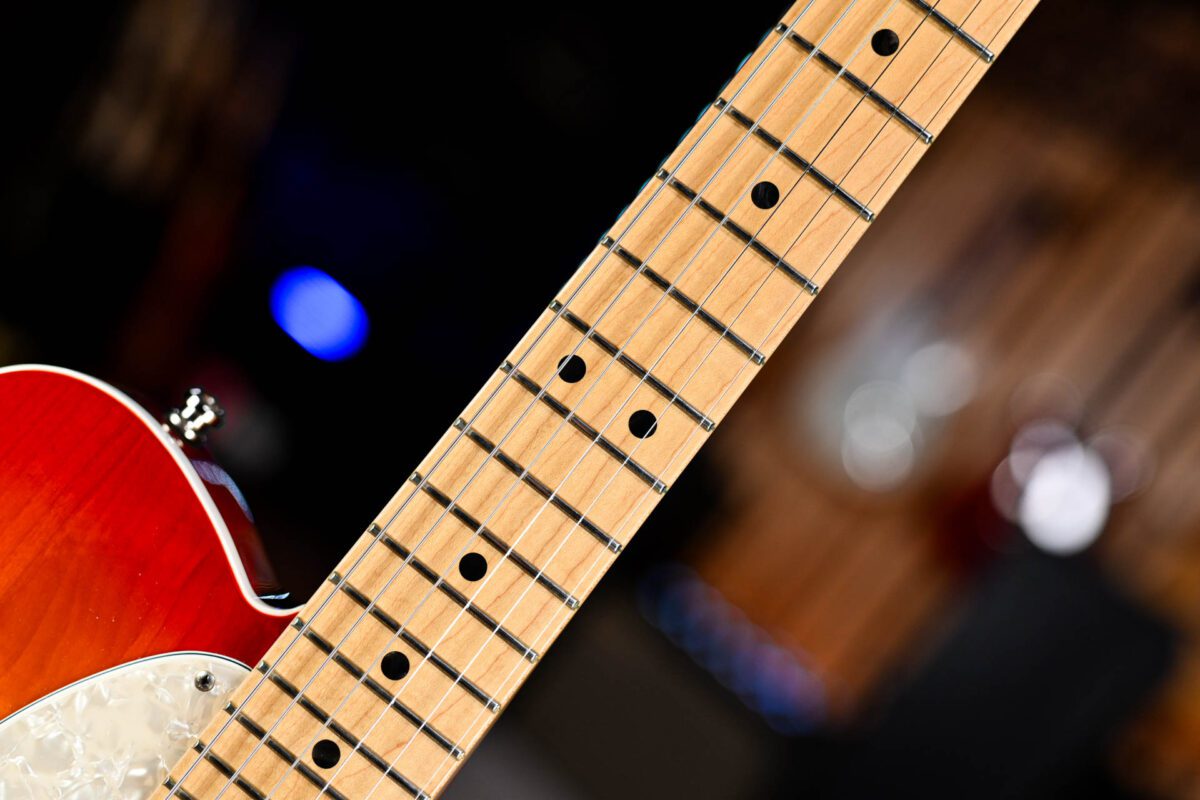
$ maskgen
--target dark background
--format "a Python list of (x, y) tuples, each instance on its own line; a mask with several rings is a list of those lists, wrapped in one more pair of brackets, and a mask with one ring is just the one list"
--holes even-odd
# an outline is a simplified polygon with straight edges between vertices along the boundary
[[(128, 3), (32, 4), (7, 11), (0, 74), (6, 102), (0, 195), (0, 364), (42, 361), (82, 370), (132, 391), (155, 409), (179, 403), (188, 387), (203, 384), (228, 407), (228, 422), (211, 444), (247, 495), (283, 588), (301, 600), (315, 588), (500, 361), (784, 7), (771, 2), (697, 8), (637, 1), (543, 7), (458, 3), (391, 6), (142, 0)], [(678, 638), (652, 609), (692, 567), (731, 600), (730, 611), (801, 660), (805, 645), (733, 593), (734, 569), (713, 575), (714, 554), (738, 541), (737, 466), (719, 453), (700, 455), (451, 791), (454, 797), (810, 796), (835, 798), (1190, 797), (1198, 784), (1189, 766), (1200, 744), (1186, 729), (1130, 738), (1176, 674), (1187, 625), (1115, 577), (1101, 557), (1056, 558), (1019, 544), (954, 573), (953, 587), (922, 619), (922, 631), (840, 712), (769, 711)], [(1133, 175), (1151, 169), (1184, 187), (1200, 185), (1195, 131), (1200, 17), (1192, 3), (1046, 0), (985, 80), (968, 134), (947, 133), (947, 152), (988, 151), (987, 130), (1014, 108), (1030, 141), (1051, 136), (1089, 172), (1104, 172), (1117, 158)], [(356, 357), (334, 364), (311, 357), (274, 324), (267, 303), (280, 272), (298, 265), (320, 266), (363, 301), (371, 320), (367, 345)], [(970, 250), (982, 260), (1002, 242), (1089, 224), (1043, 191)], [(1196, 360), (1163, 366), (1183, 388), (1177, 436), (1192, 441)], [(869, 308), (815, 311), (844, 338), (876, 314)], [(1035, 261), (1017, 249), (998, 269), (1087, 270), (1082, 260)], [(1193, 298), (1155, 334), (1195, 323)], [(764, 579), (745, 591), (765, 604), (785, 588)], [(789, 397), (781, 364), (759, 398)], [(851, 638), (868, 642), (891, 623), (882, 612)], [(806, 554), (784, 548), (771, 557), (803, 574)], [(951, 448), (994, 464), (993, 453), (965, 438)], [(1091, 301), (1082, 293), (1081, 310), (1056, 321), (1066, 339)], [(1014, 149), (1006, 154), (1011, 174), (1037, 171)], [(893, 202), (918, 209), (923, 196), (906, 188)], [(962, 498), (939, 497), (943, 517), (961, 511)], [(969, 514), (954, 517), (960, 529), (985, 525)], [(859, 589), (829, 598), (830, 615)], [(770, 418), (760, 405), (737, 425)], [(832, 335), (811, 352), (838, 352)], [(1186, 683), (1171, 703), (1190, 708)], [(957, 220), (938, 217), (923, 223), (951, 229)], [(1063, 143), (1082, 130), (1089, 144)], [(1200, 249), (1179, 256), (1200, 265)]]
[[(275, 3), (196, 5), (194, 28), (172, 35), (171, 12), (104, 4), (73, 12), (67, 26), (60, 10), (23, 11), (5, 70), (15, 140), (4, 156), (4, 322), (20, 337), (6, 355), (83, 369), (171, 404), (196, 381), (236, 384), (274, 427), (263, 463), (233, 464), (269, 542), (280, 536), (275, 560), (287, 583), (305, 592), (317, 583), (487, 377), (742, 58), (782, 9), (772, 3), (720, 15), (683, 13), (668, 4), (614, 4), (596, 8), (423, 4), (410, 15), (370, 9), (301, 12)], [(265, 298), (280, 271), (304, 263), (326, 269), (369, 306), (371, 334), (360, 358), (325, 364), (298, 348), (271, 320)], [(112, 131), (93, 121), (100, 95), (118, 107)], [(129, 44), (130, 13), (150, 17), (145, 41)], [(95, 165), (79, 154), (89, 136), (105, 140)], [(231, 431), (244, 412), (229, 397)], [(123, 149), (120, 139), (141, 134), (149, 141)], [(157, 68), (205, 74), (154, 76)]]

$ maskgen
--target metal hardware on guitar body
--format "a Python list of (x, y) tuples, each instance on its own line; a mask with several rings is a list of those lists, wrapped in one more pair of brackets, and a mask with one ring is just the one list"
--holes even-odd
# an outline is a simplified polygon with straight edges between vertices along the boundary
[(224, 420), (225, 412), (214, 396), (199, 388), (192, 387), (182, 409), (172, 409), (167, 416), (164, 428), (177, 438), (189, 444), (203, 444), (210, 429), (220, 427)]

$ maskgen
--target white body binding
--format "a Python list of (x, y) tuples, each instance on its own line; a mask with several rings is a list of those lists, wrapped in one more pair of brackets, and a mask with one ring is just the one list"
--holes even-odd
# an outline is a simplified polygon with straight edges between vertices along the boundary
[[(163, 782), (168, 768), (178, 760), (249, 672), (247, 667), (223, 656), (201, 653), (174, 653), (138, 660), (91, 676), (45, 697), (0, 721), (0, 800), (144, 800)], [(209, 672), (216, 680), (209, 692), (197, 688), (196, 675)]]
[[(35, 364), (0, 367), (0, 375), (12, 372), (45, 372), (71, 378), (98, 390), (114, 399), (140, 420), (174, 460), (208, 517), (226, 556), (229, 568), (246, 602), (259, 613), (277, 617), (291, 617), (298, 609), (280, 609), (268, 604), (258, 597), (253, 588), (228, 527), (201, 477), (183, 451), (164, 430), (162, 424), (134, 400), (111, 385), (82, 373), (59, 367)], [(0, 785), (0, 800), (7, 800), (1, 789)]]

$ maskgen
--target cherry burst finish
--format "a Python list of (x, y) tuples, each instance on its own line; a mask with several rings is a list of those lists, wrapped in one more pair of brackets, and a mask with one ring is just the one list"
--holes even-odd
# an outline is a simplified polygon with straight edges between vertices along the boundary
[(201, 458), (200, 450), (185, 454), (143, 409), (110, 387), (78, 374), (41, 367), (18, 367), (0, 371), (0, 719), (43, 696), (77, 680), (138, 658), (176, 651), (211, 651), (253, 665), (291, 619), (292, 613), (271, 608), (255, 596), (272, 582), (249, 521), (239, 513), (234, 490), (222, 486), (223, 471)]

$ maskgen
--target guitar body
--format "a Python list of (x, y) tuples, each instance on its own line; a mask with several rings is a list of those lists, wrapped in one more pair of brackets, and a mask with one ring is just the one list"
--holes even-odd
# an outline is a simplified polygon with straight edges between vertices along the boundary
[(0, 795), (5, 797), (140, 796), (148, 794), (189, 741), (290, 621), (292, 612), (271, 607), (258, 596), (271, 590), (273, 580), (235, 485), (201, 450), (181, 447), (146, 410), (111, 387), (77, 373), (45, 367), (0, 368), (0, 678)]
[[(185, 450), (148, 412), (112, 388), (79, 374), (42, 367), (0, 368), (0, 799), (263, 800), (325, 796), (355, 800), (431, 800), (441, 794), (571, 617), (828, 280), (1038, 1), (818, 3), (799, 0), (762, 40), (498, 368), (318, 589), (290, 631), (293, 612), (265, 604), (271, 577), (233, 482), (200, 451)], [(297, 317), (341, 317), (348, 302), (343, 289), (336, 299), (303, 300)]]

